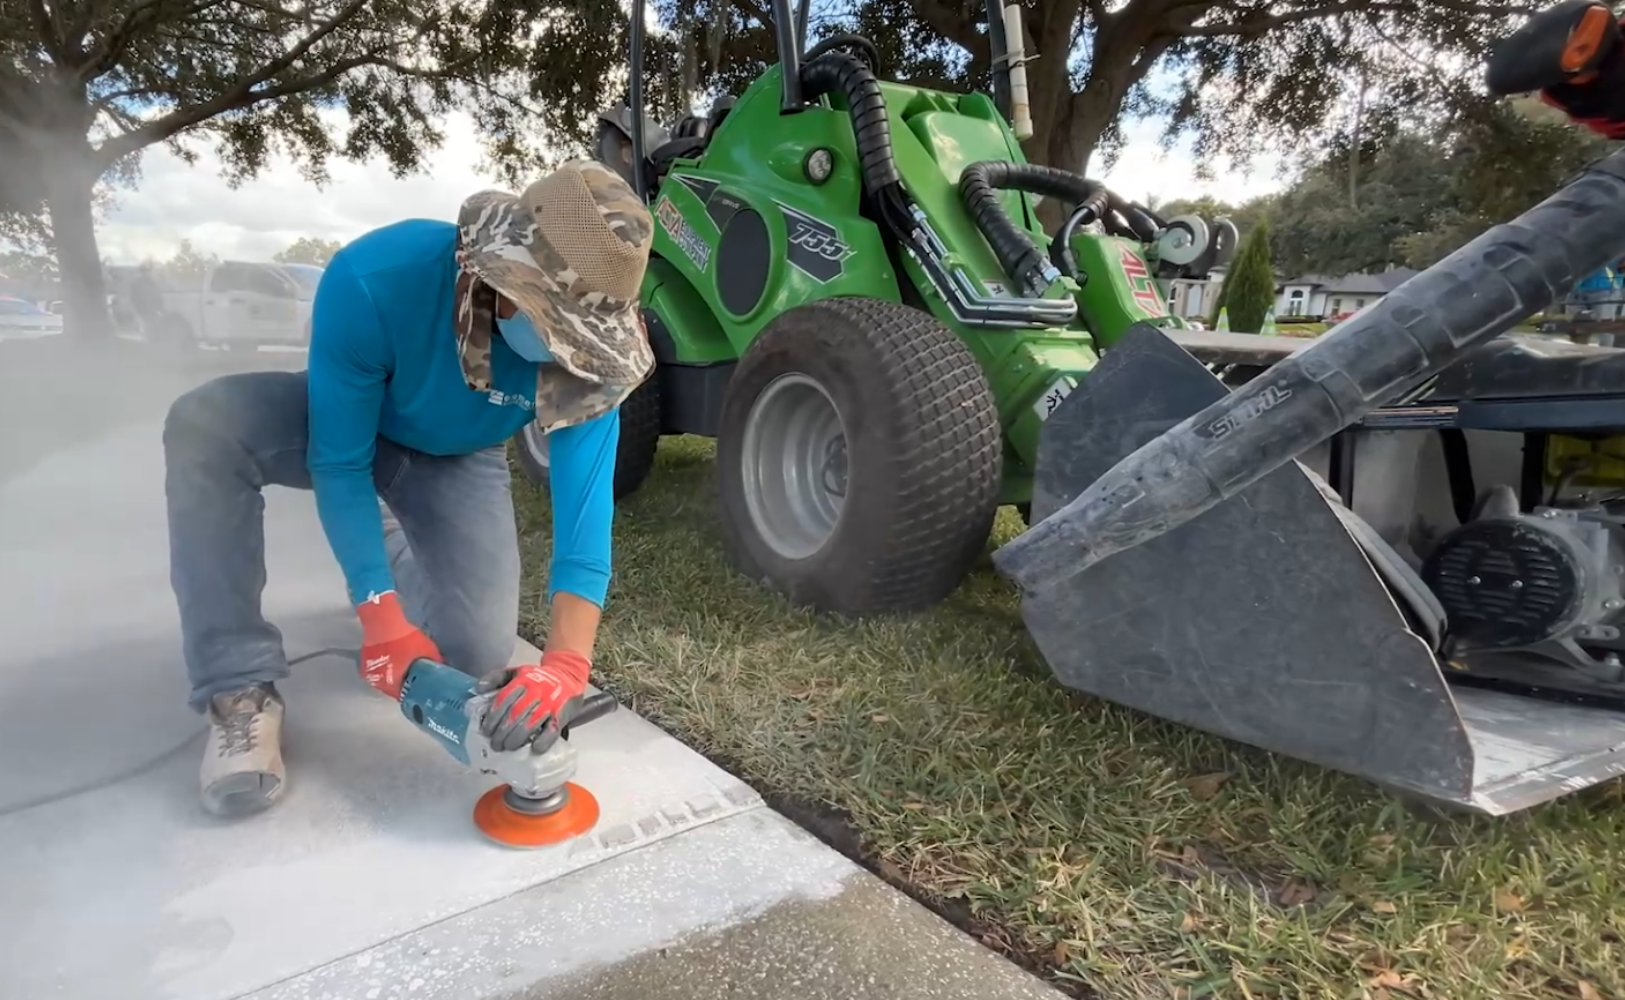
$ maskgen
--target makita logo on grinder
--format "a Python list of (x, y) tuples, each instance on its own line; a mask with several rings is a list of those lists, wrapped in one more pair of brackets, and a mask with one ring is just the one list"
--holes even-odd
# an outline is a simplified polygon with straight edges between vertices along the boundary
[(450, 730), (435, 720), (431, 718), (426, 720), (427, 727), (432, 731), (451, 741), (456, 744), (461, 745), (461, 740), (460, 735)]

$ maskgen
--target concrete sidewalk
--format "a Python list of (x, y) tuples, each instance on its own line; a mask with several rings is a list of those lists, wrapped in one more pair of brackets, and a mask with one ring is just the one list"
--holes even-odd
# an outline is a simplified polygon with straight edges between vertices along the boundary
[(196, 803), (202, 720), (185, 708), (177, 620), (168, 583), (158, 420), (153, 417), (46, 459), (0, 490), (0, 886), (0, 997), (147, 1000), (457, 998), (688, 998), (1053, 1000), (1055, 993), (838, 855), (764, 805), (754, 791), (625, 709), (579, 730), (580, 781), (600, 799), (603, 820), (587, 837), (539, 852), (510, 851), (487, 843), (469, 821), (471, 806), (491, 780), (464, 770), (357, 679), (350, 653), (360, 638), (308, 495), (275, 489), (267, 495), (268, 615), (282, 627), (290, 657), (307, 656), (286, 685), (289, 789), (275, 810), (234, 824), (210, 819)]

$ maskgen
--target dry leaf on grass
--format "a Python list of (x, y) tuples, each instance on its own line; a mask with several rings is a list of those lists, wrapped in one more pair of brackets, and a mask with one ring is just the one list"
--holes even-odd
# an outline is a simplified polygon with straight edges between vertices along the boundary
[(1317, 896), (1317, 892), (1313, 886), (1303, 881), (1293, 880), (1282, 886), (1277, 894), (1277, 903), (1283, 907), (1289, 907), (1307, 904), (1313, 901)]
[(1182, 782), (1189, 790), (1194, 798), (1201, 800), (1209, 799), (1215, 796), (1223, 785), (1230, 777), (1229, 773), (1215, 772), (1186, 779)]
[(1373, 903), (1371, 908), (1375, 912), (1383, 914), (1393, 914), (1397, 913), (1397, 907), (1393, 902), (1385, 900), (1380, 900)]
[(1054, 946), (1052, 957), (1054, 964), (1058, 966), (1064, 966), (1068, 963), (1070, 955), (1067, 943), (1065, 940), (1056, 942)]
[(1494, 903), (1497, 910), (1504, 913), (1520, 913), (1524, 907), (1524, 900), (1517, 894), (1509, 890), (1503, 890), (1495, 894)]
[(883, 714), (875, 714), (871, 716), (871, 721), (877, 723), (885, 723), (890, 721), (889, 715)]
[(1603, 1000), (1602, 994), (1594, 985), (1589, 982), (1581, 979), (1577, 984), (1580, 1000)]
[(1385, 969), (1368, 981), (1372, 996), (1390, 998), (1396, 993), (1405, 997), (1422, 997), (1428, 995), (1428, 991), (1421, 984), (1417, 976), (1413, 974), (1403, 974), (1391, 969)]

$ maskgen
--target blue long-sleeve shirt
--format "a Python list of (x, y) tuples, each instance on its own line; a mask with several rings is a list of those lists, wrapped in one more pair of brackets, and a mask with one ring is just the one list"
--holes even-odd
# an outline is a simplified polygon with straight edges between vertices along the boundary
[[(441, 221), (409, 220), (367, 233), (334, 255), (321, 279), (314, 299), (309, 360), (309, 444), (307, 456), (320, 520), (355, 604), (395, 586), (386, 555), (372, 468), (377, 437), (436, 456), (467, 454), (504, 443), (534, 418), (536, 365), (520, 358), (496, 335), (492, 347), (493, 392), (474, 391), (465, 384), (453, 331), (456, 227)], [(548, 595), (562, 590), (603, 606), (609, 580), (614, 467), (619, 435), (618, 409), (548, 435), (554, 539)]]

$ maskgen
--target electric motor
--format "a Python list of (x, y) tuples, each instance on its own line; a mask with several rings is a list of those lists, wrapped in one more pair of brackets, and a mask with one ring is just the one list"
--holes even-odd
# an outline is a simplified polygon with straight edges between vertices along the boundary
[(1542, 508), (1532, 514), (1512, 513), (1477, 518), (1445, 536), (1423, 562), (1422, 577), (1445, 610), (1450, 635), (1475, 646), (1497, 648), (1526, 647), (1572, 635), (1606, 618), (1620, 606), (1620, 548), (1617, 521), (1600, 510), (1569, 510)]

